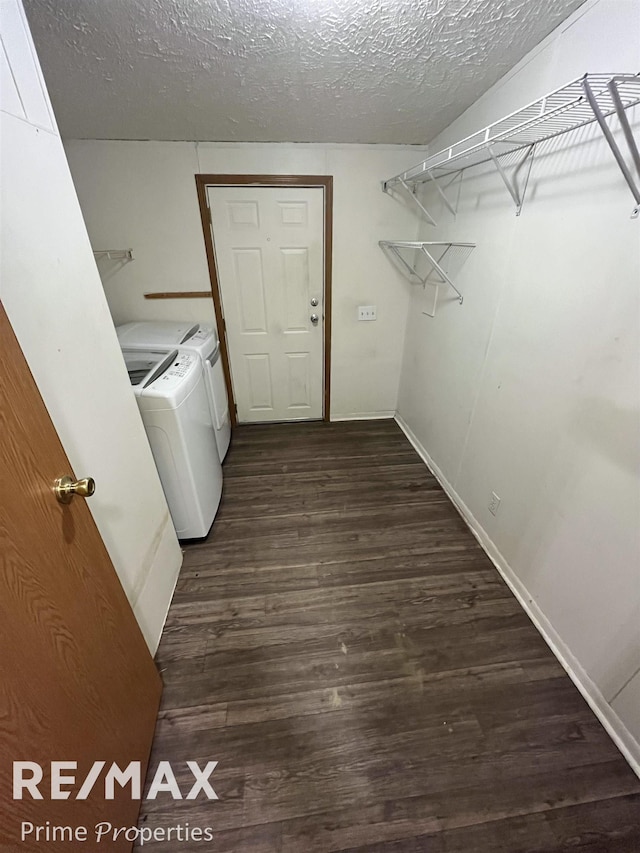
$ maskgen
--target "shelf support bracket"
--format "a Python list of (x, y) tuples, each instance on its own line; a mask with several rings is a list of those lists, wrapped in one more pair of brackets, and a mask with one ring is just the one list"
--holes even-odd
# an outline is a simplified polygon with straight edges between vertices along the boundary
[(429, 212), (420, 201), (417, 197), (416, 192), (416, 187), (411, 188), (402, 178), (398, 181), (407, 192), (412, 200), (419, 208), (426, 217), (428, 221), (431, 225), (436, 226), (437, 224)]
[[(535, 142), (525, 149), (524, 155), (514, 169), (512, 179), (507, 173), (493, 149), (492, 145), (487, 146), (488, 153), (513, 200), (516, 207), (516, 215), (519, 216), (521, 212), (529, 176), (533, 159), (533, 154), (535, 147)], [(518, 174), (523, 167), (527, 167), (521, 190), (518, 182)]]
[[(463, 296), (453, 283), (451, 279), (439, 263), (426, 248), (423, 244), (421, 248), (433, 268), (441, 277), (442, 283), (446, 282), (457, 293), (459, 303), (463, 305)], [(449, 250), (450, 246), (448, 246), (442, 254), (439, 260), (441, 261)], [(428, 282), (430, 275), (429, 273), (422, 282), (423, 286)]]
[(410, 275), (416, 278), (423, 286), (425, 282), (423, 281), (415, 270), (405, 259), (400, 253), (396, 247), (392, 245), (388, 245), (387, 248), (391, 250), (395, 256), (400, 262)]
[[(425, 170), (428, 176), (435, 186), (444, 203), (450, 212), (455, 216), (456, 214), (456, 209), (450, 201), (446, 194), (441, 187), (438, 181), (434, 176), (431, 170)], [(456, 172), (452, 180), (446, 185), (449, 186), (457, 178), (460, 172)]]
[[(433, 259), (423, 246), (421, 250), (426, 254), (429, 260), (431, 267), (427, 275), (422, 281), (423, 289), (426, 289), (426, 284), (429, 283), (432, 276), (436, 270)], [(422, 310), (421, 314), (434, 318), (436, 314), (436, 310), (438, 295), (438, 288), (435, 289), (433, 303), (433, 311)], [(447, 246), (439, 259), (438, 266), (451, 247)], [(442, 276), (441, 277), (441, 282), (446, 283)], [(460, 304), (462, 304), (462, 299), (460, 296)], [(454, 286), (454, 290), (458, 293)], [(439, 283), (437, 280), (435, 283)], [(451, 284), (449, 279), (449, 284)]]
[[(585, 94), (597, 121), (635, 200), (636, 204), (632, 211), (631, 218), (637, 218), (640, 214), (640, 190), (608, 125), (587, 79), (583, 78), (582, 83)], [(625, 77), (613, 77), (608, 84), (608, 88), (622, 129), (629, 148), (632, 159), (640, 177), (640, 155), (631, 130), (625, 110), (618, 93), (617, 86), (617, 80), (624, 81)]]

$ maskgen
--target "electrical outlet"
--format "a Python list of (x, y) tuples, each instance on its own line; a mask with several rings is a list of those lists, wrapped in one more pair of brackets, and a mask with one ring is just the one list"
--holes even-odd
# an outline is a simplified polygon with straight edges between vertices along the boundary
[(496, 516), (500, 505), (501, 500), (499, 496), (494, 492), (492, 492), (488, 506), (490, 513)]
[(358, 306), (358, 321), (371, 321), (376, 320), (376, 305), (369, 305), (367, 306)]

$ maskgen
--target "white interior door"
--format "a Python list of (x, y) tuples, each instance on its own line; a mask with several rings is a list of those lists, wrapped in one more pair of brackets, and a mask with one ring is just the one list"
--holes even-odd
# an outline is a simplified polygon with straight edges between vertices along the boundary
[(235, 187), (208, 187), (208, 194), (219, 284), (224, 314), (233, 386), (239, 423), (320, 419), (323, 414), (324, 194), (322, 188)]

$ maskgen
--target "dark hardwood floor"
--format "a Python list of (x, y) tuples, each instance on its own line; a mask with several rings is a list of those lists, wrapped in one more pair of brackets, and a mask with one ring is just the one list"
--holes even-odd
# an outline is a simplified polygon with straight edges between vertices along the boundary
[(154, 828), (188, 824), (215, 829), (214, 841), (153, 843), (143, 850), (230, 853), (443, 853), (553, 851), (636, 853), (640, 850), (640, 783), (394, 421), (242, 427), (236, 430), (225, 467), (223, 503), (208, 541), (187, 545), (184, 564), (157, 658), (165, 686), (151, 763), (218, 760), (211, 782), (220, 800), (173, 801), (167, 793), (143, 804), (142, 825)]

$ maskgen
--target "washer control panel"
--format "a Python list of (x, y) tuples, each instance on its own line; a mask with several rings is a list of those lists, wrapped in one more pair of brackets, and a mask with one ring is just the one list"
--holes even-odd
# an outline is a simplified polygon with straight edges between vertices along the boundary
[(196, 361), (196, 355), (187, 352), (178, 353), (174, 362), (168, 369), (165, 375), (169, 377), (173, 376), (182, 378), (188, 373), (192, 366)]
[(180, 385), (184, 378), (194, 370), (200, 368), (200, 360), (197, 353), (183, 351), (177, 353), (163, 374), (155, 381), (155, 387), (164, 391), (167, 391)]
[(218, 341), (217, 335), (214, 328), (202, 326), (185, 343), (188, 346), (198, 350), (201, 355), (212, 348)]
[(200, 327), (200, 329), (189, 339), (193, 342), (201, 342), (206, 340), (213, 334), (213, 330), (208, 327)]

